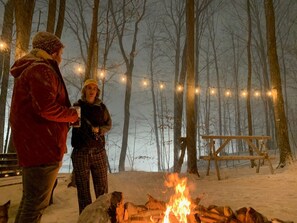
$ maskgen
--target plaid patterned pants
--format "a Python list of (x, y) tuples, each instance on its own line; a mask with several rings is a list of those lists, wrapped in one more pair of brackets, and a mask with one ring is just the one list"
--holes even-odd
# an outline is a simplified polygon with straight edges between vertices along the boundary
[(86, 206), (92, 203), (92, 200), (90, 188), (90, 172), (92, 177), (95, 194), (96, 198), (103, 194), (108, 192), (107, 166), (106, 153), (105, 149), (93, 148), (75, 148), (72, 153), (71, 159), (72, 157), (73, 169), (75, 174), (75, 178), (77, 190), (79, 209), (80, 214)]

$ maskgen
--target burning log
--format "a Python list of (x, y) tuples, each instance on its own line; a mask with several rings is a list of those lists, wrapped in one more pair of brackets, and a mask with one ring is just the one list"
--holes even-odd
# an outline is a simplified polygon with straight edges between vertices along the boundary
[(166, 203), (164, 201), (160, 201), (154, 198), (150, 195), (146, 195), (148, 196), (148, 200), (145, 205), (148, 208), (146, 209), (155, 210), (160, 210), (164, 212), (165, 212), (166, 208)]
[(226, 222), (228, 219), (228, 217), (227, 217), (222, 214), (219, 213), (221, 212), (217, 209), (212, 207), (208, 209), (203, 206), (200, 205), (194, 209), (193, 212), (197, 215), (195, 216), (203, 222), (211, 223), (214, 222)]
[(134, 223), (139, 221), (141, 222), (145, 222), (147, 221), (152, 222), (153, 219), (155, 223), (156, 222), (163, 218), (164, 215), (162, 210), (158, 209), (150, 209), (148, 208), (144, 205), (136, 205), (130, 202), (128, 202), (124, 204), (124, 210), (125, 214), (124, 215), (124, 221), (130, 222), (134, 222)]

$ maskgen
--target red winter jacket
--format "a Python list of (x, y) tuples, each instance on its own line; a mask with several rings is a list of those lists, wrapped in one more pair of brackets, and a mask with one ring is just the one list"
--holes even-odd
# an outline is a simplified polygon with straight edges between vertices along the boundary
[(11, 74), (15, 79), (10, 114), (10, 121), (12, 132), (13, 143), (17, 152), (20, 166), (26, 167), (53, 164), (61, 161), (66, 150), (66, 140), (69, 127), (69, 122), (75, 122), (78, 117), (75, 110), (68, 108), (72, 105), (69, 100), (67, 91), (57, 63), (44, 50), (34, 49), (30, 53), (16, 61), (12, 67)]

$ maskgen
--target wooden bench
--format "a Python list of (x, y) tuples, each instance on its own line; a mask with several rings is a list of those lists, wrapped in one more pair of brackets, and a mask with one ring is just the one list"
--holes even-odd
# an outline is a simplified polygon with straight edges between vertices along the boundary
[[(266, 141), (272, 137), (268, 136), (223, 136), (207, 135), (203, 135), (202, 138), (208, 142), (208, 155), (198, 157), (202, 160), (208, 161), (207, 174), (209, 176), (210, 166), (210, 161), (214, 161), (218, 179), (219, 180), (221, 179), (220, 174), (219, 168), (218, 161), (225, 160), (259, 160), (256, 170), (257, 173), (259, 173), (260, 167), (260, 161), (267, 160), (270, 168), (272, 175), (274, 172), (271, 161), (272, 157), (269, 157), (268, 151), (266, 145)], [(246, 142), (255, 154), (256, 155), (225, 155), (224, 150), (226, 146), (231, 140), (242, 140)], [(215, 140), (222, 140), (222, 144), (216, 149), (215, 146)], [(257, 140), (257, 143), (254, 143), (253, 140)]]
[(1, 153), (0, 156), (0, 177), (16, 176), (21, 175), (22, 171), (21, 168), (18, 164), (17, 154), (15, 153)]

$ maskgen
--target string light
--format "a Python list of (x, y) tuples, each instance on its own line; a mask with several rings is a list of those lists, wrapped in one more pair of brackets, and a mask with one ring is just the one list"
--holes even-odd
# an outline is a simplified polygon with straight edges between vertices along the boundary
[(255, 98), (256, 97), (259, 97), (260, 96), (260, 92), (256, 90), (254, 93)]
[(160, 83), (159, 87), (162, 91), (165, 87), (164, 83)]
[(227, 97), (230, 97), (231, 96), (231, 92), (228, 88), (225, 93), (226, 98)]
[(200, 92), (200, 87), (196, 87), (195, 90), (195, 94), (199, 94)]
[(0, 51), (3, 51), (7, 49), (7, 44), (4, 42), (0, 40)]
[(145, 79), (142, 81), (142, 85), (145, 87), (146, 87), (150, 84), (149, 83), (147, 79)]
[(106, 74), (105, 70), (100, 70), (99, 74), (99, 78), (102, 79), (106, 78), (105, 77), (105, 72)]
[(178, 84), (177, 89), (178, 92), (182, 92), (183, 90), (183, 86), (180, 84)]
[(246, 90), (242, 90), (241, 93), (242, 98), (243, 97), (247, 97), (248, 93)]
[[(134, 75), (133, 77), (140, 78), (142, 78), (141, 84), (144, 88), (145, 87), (149, 86), (150, 82), (150, 80), (146, 78), (140, 77), (138, 77)], [(81, 75), (85, 72), (83, 66), (79, 65), (75, 67), (75, 72)], [(272, 90), (269, 90), (265, 93), (267, 97), (277, 98), (276, 97), (277, 93)], [(222, 91), (224, 91), (224, 95), (227, 97), (231, 97), (233, 94), (231, 89), (229, 88), (225, 90), (223, 88)], [(102, 79), (105, 78), (106, 73), (105, 70), (101, 69), (98, 75), (98, 77)], [(217, 91), (217, 89), (213, 87), (209, 87), (209, 92), (212, 96), (216, 95)], [(177, 83), (176, 87), (176, 91), (181, 92), (185, 89), (184, 88), (183, 85)], [(257, 98), (261, 96), (261, 92), (258, 90), (253, 90), (253, 96)], [(126, 83), (127, 79), (125, 74), (120, 75), (120, 79), (122, 83)], [(242, 97), (247, 97), (248, 95), (248, 91), (246, 90), (241, 90), (240, 95)], [(165, 84), (162, 80), (162, 82), (157, 81), (159, 82), (159, 89), (161, 90), (165, 89)], [(196, 87), (195, 90), (195, 94), (200, 94), (201, 92), (201, 87)], [(1, 51), (5, 46), (4, 43), (0, 41), (0, 47)]]
[(213, 95), (217, 92), (216, 91), (215, 88), (210, 88), (210, 94)]
[(127, 79), (126, 76), (127, 75), (123, 75), (121, 76), (121, 80), (124, 84), (125, 83)]

